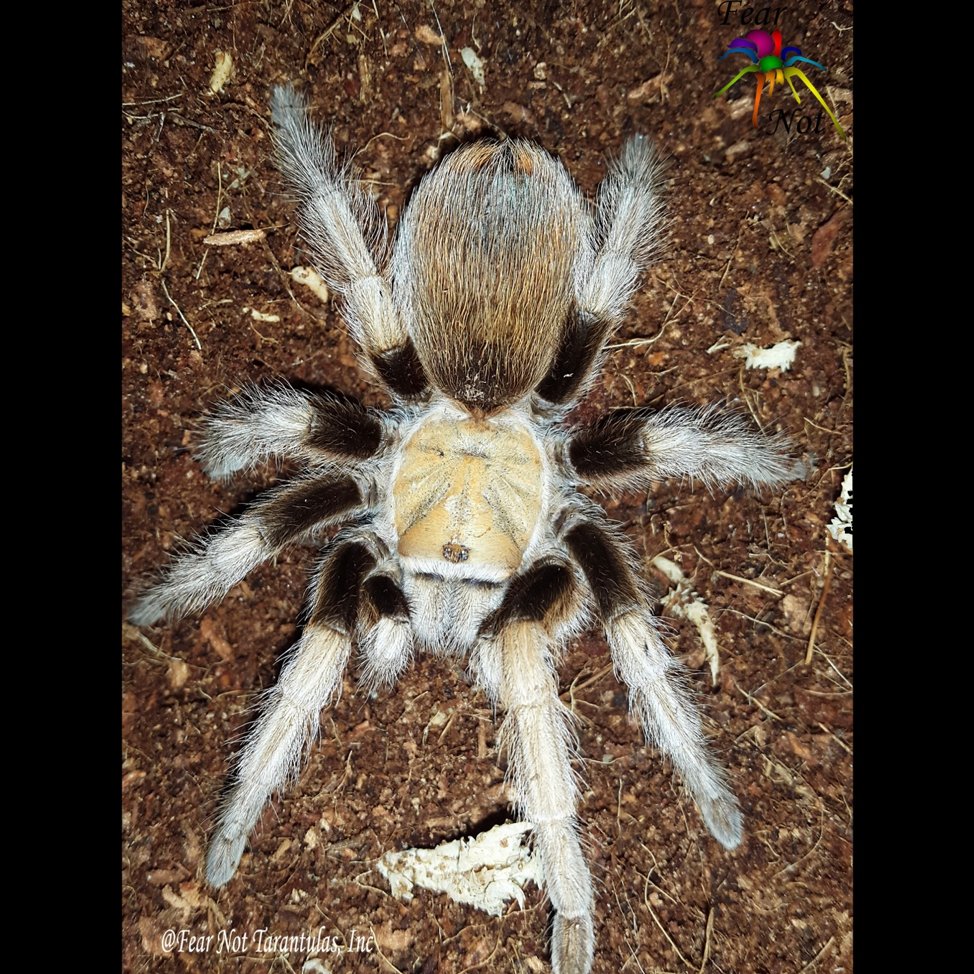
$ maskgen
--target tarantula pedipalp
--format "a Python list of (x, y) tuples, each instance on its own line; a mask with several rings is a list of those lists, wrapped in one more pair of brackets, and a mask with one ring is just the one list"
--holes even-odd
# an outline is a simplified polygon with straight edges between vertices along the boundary
[(301, 223), (320, 270), (344, 299), (344, 312), (368, 368), (386, 385), (396, 407), (384, 414), (347, 400), (279, 386), (250, 388), (206, 417), (198, 454), (209, 475), (227, 478), (276, 456), (304, 464), (304, 474), (262, 496), (242, 515), (179, 556), (135, 604), (129, 617), (140, 626), (204, 610), (258, 565), (292, 542), (315, 540), (337, 524), (313, 576), (308, 621), (237, 760), (233, 781), (207, 855), (207, 879), (219, 887), (235, 874), (247, 840), (266, 802), (297, 770), (303, 750), (318, 732), (320, 710), (334, 699), (353, 648), (358, 648), (367, 685), (393, 684), (416, 650), (465, 656), (477, 685), (505, 712), (500, 737), (507, 749), (516, 808), (530, 822), (554, 912), (552, 960), (555, 972), (588, 972), (592, 963), (594, 894), (576, 823), (577, 789), (570, 762), (576, 745), (558, 687), (556, 664), (564, 645), (594, 619), (603, 628), (616, 667), (646, 734), (672, 759), (712, 834), (729, 849), (741, 841), (742, 817), (722, 771), (708, 753), (699, 717), (663, 640), (630, 545), (601, 509), (578, 490), (583, 484), (625, 491), (669, 476), (718, 483), (780, 484), (801, 474), (783, 439), (756, 432), (738, 416), (710, 407), (618, 410), (587, 426), (569, 428), (564, 419), (598, 373), (604, 350), (653, 251), (661, 216), (658, 159), (644, 137), (631, 138), (603, 181), (593, 210), (558, 161), (528, 141), (478, 142), (458, 148), (421, 181), (403, 212), (390, 253), (377, 207), (335, 161), (333, 144), (308, 122), (303, 101), (288, 87), (274, 91), (273, 113), (280, 164), (300, 200)]

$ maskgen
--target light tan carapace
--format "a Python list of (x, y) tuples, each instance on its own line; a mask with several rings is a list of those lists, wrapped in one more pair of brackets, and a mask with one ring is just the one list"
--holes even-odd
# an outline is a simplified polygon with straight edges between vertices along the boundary
[(543, 464), (535, 438), (527, 428), (508, 419), (487, 419), (447, 414), (429, 419), (406, 442), (393, 487), (396, 532), (399, 538), (399, 555), (418, 570), (433, 570), (449, 575), (452, 566), (464, 565), (457, 573), (496, 583), (514, 574), (535, 532), (541, 512)]

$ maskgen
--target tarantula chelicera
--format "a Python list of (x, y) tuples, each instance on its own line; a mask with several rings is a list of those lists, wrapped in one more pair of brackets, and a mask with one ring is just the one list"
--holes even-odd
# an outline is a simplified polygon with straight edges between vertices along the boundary
[(630, 138), (590, 206), (560, 162), (529, 141), (480, 141), (457, 148), (417, 184), (387, 250), (385, 221), (348, 169), (337, 164), (333, 144), (307, 120), (305, 103), (290, 86), (276, 89), (271, 104), (280, 166), (299, 199), (302, 230), (325, 279), (344, 298), (344, 313), (367, 367), (385, 385), (396, 406), (384, 414), (343, 398), (276, 386), (248, 389), (204, 418), (198, 456), (212, 477), (229, 477), (274, 456), (303, 463), (304, 473), (259, 498), (242, 516), (204, 538), (141, 595), (129, 616), (140, 626), (201, 611), (288, 544), (323, 538), (337, 525), (314, 572), (307, 622), (241, 751), (207, 856), (206, 879), (217, 887), (230, 881), (265, 803), (298, 769), (302, 752), (318, 731), (321, 710), (335, 698), (353, 648), (359, 653), (367, 686), (392, 685), (417, 650), (467, 657), (474, 682), (505, 715), (499, 735), (508, 755), (515, 807), (533, 826), (533, 841), (554, 910), (552, 960), (555, 972), (588, 972), (594, 955), (593, 888), (576, 821), (578, 794), (571, 763), (576, 744), (568, 713), (560, 700), (556, 664), (565, 645), (593, 621), (603, 628), (614, 663), (647, 736), (672, 759), (712, 835), (728, 849), (739, 845), (742, 817), (721, 768), (712, 759), (678, 662), (668, 653), (632, 548), (620, 530), (579, 488), (639, 490), (667, 476), (707, 483), (780, 484), (801, 475), (784, 439), (759, 433), (732, 412), (684, 406), (613, 411), (590, 425), (570, 427), (564, 421), (599, 371), (607, 340), (620, 319), (660, 236), (659, 159), (645, 137)]

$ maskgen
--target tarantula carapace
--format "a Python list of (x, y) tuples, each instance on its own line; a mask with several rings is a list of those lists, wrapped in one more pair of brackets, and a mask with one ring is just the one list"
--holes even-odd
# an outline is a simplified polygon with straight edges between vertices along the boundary
[(301, 226), (321, 272), (344, 300), (344, 314), (370, 371), (386, 386), (396, 406), (384, 414), (337, 396), (312, 394), (283, 385), (251, 387), (203, 420), (198, 456), (213, 477), (228, 477), (276, 456), (303, 464), (304, 474), (262, 496), (243, 515), (203, 539), (142, 594), (129, 615), (141, 626), (203, 610), (285, 545), (322, 538), (323, 553), (314, 575), (307, 622), (245, 743), (207, 855), (207, 879), (217, 887), (230, 881), (265, 803), (297, 771), (302, 752), (318, 730), (320, 711), (335, 697), (353, 648), (361, 655), (364, 682), (392, 685), (416, 651), (465, 655), (475, 682), (505, 714), (501, 728), (517, 809), (530, 823), (554, 912), (552, 958), (555, 972), (587, 972), (594, 956), (593, 889), (576, 822), (577, 788), (571, 765), (576, 742), (559, 691), (556, 664), (566, 643), (593, 622), (603, 628), (615, 666), (646, 734), (673, 761), (713, 836), (730, 849), (742, 835), (741, 812), (720, 768), (708, 754), (700, 719), (683, 683), (681, 668), (665, 647), (633, 550), (621, 531), (578, 487), (631, 490), (669, 476), (717, 483), (780, 484), (801, 474), (783, 439), (758, 432), (735, 414), (708, 407), (620, 410), (582, 427), (564, 422), (598, 373), (604, 352), (660, 236), (659, 158), (641, 135), (629, 140), (590, 205), (560, 162), (529, 141), (480, 141), (457, 148), (418, 184), (387, 250), (385, 221), (348, 169), (336, 164), (333, 144), (307, 120), (304, 102), (291, 87), (275, 89), (272, 111), (280, 166), (299, 199)]

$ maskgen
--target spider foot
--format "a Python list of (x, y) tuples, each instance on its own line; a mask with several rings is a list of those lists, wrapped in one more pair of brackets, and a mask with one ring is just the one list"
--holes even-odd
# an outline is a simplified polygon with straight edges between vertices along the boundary
[(207, 854), (206, 871), (206, 879), (211, 886), (220, 887), (230, 881), (237, 871), (247, 840), (247, 831), (234, 824), (230, 823), (220, 827), (212, 838)]
[(715, 797), (698, 800), (698, 808), (711, 834), (727, 849), (734, 849), (740, 844), (743, 833), (743, 817), (733, 795), (727, 790)]

